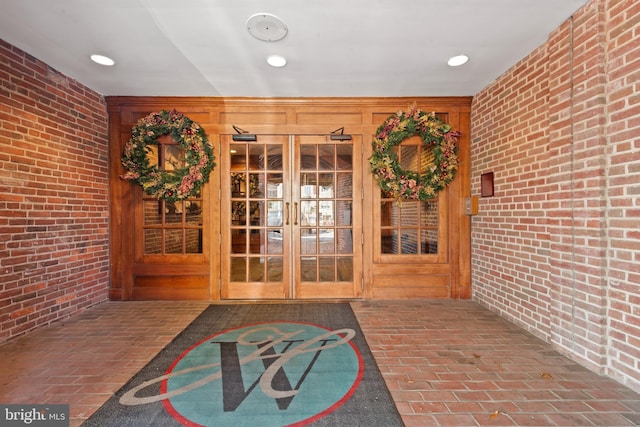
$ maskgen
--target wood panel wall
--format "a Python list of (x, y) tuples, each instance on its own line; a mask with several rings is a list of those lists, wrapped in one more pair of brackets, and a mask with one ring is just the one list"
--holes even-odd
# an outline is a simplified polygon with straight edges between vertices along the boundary
[(374, 131), (390, 115), (415, 103), (424, 111), (434, 111), (447, 117), (450, 124), (462, 133), (459, 143), (460, 167), (456, 178), (446, 191), (448, 231), (447, 252), (437, 263), (409, 257), (406, 262), (387, 262), (374, 254), (375, 223), (364, 221), (364, 298), (369, 299), (427, 298), (470, 298), (470, 217), (464, 214), (464, 197), (470, 196), (470, 181), (469, 138), (471, 97), (405, 98), (322, 98), (276, 99), (184, 97), (108, 97), (109, 130), (111, 221), (111, 275), (110, 298), (114, 300), (159, 299), (191, 299), (215, 301), (219, 299), (221, 249), (219, 245), (220, 225), (219, 199), (220, 195), (220, 169), (216, 167), (203, 191), (208, 204), (205, 214), (205, 243), (202, 256), (135, 258), (135, 212), (140, 209), (142, 190), (136, 185), (118, 178), (124, 171), (120, 163), (123, 148), (137, 120), (151, 112), (167, 109), (175, 109), (202, 125), (219, 158), (219, 135), (235, 133), (232, 124), (256, 134), (326, 134), (343, 126), (346, 133), (362, 136), (364, 142), (363, 165), (364, 172), (363, 212), (373, 212), (377, 207), (379, 191), (368, 165)]

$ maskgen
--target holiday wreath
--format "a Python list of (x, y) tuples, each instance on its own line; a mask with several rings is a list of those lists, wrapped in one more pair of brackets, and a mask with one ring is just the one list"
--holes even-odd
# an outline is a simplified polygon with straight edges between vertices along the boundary
[[(436, 193), (445, 188), (454, 179), (459, 161), (457, 155), (457, 140), (460, 135), (459, 131), (452, 131), (450, 125), (444, 123), (433, 113), (425, 113), (418, 109), (414, 103), (407, 112), (400, 111), (392, 115), (377, 129), (375, 138), (372, 143), (373, 153), (370, 159), (370, 167), (379, 184), (380, 188), (392, 197), (400, 200), (427, 200), (435, 197)], [(403, 169), (399, 161), (397, 151), (393, 149), (406, 139), (417, 135), (421, 137), (424, 148), (430, 148), (432, 160), (425, 170), (418, 172)]]
[[(142, 186), (145, 193), (167, 201), (179, 201), (195, 194), (208, 179), (210, 173), (215, 166), (213, 149), (200, 125), (194, 122), (184, 115), (173, 110), (169, 111), (163, 110), (148, 115), (138, 121), (131, 131), (131, 139), (126, 143), (122, 157), (122, 164), (127, 171), (121, 178), (125, 180), (135, 181)], [(155, 149), (157, 154), (158, 138), (168, 134), (184, 151), (184, 157), (174, 165), (173, 170), (165, 170), (156, 163), (149, 162), (149, 155)]]

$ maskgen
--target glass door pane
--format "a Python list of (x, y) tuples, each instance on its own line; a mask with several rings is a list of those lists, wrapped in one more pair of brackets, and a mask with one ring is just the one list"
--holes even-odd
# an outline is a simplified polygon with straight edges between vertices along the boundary
[(285, 223), (287, 201), (290, 193), (285, 185), (287, 180), (289, 136), (260, 136), (257, 142), (234, 142), (230, 136), (223, 136), (221, 163), (223, 173), (221, 201), (223, 246), (222, 279), (222, 297), (230, 299), (256, 299), (261, 298), (278, 299), (290, 297), (290, 256), (288, 240), (290, 232)]
[[(414, 255), (425, 256), (434, 261), (439, 260), (438, 255), (443, 255), (442, 240), (442, 224), (446, 223), (441, 216), (445, 213), (441, 208), (444, 191), (428, 201), (404, 200), (400, 203), (391, 195), (380, 189), (381, 200), (380, 205), (380, 255)], [(410, 170), (418, 173), (430, 167), (433, 163), (434, 159), (429, 147), (425, 147), (421, 140), (415, 136), (406, 140), (396, 147), (399, 161), (403, 169)]]
[(233, 142), (230, 136), (223, 137), (221, 158), (222, 190), (220, 203), (222, 227), (222, 299), (336, 298), (357, 298), (362, 294), (362, 226), (355, 218), (361, 218), (361, 158), (354, 163), (354, 153), (361, 153), (361, 136), (351, 141), (331, 142), (328, 136), (258, 136), (258, 142)]
[[(180, 201), (164, 201), (143, 193), (142, 200), (142, 257), (157, 256), (198, 255), (203, 254), (203, 199), (201, 191), (187, 199)], [(174, 171), (184, 166), (185, 151), (180, 145), (169, 137), (160, 137), (157, 146), (151, 146), (149, 150), (149, 158), (151, 163), (156, 165), (165, 171)]]
[[(299, 221), (294, 231), (293, 251), (300, 255), (294, 258), (296, 298), (353, 298), (360, 294), (361, 263), (360, 248), (361, 234), (354, 229), (354, 198), (359, 197), (361, 187), (359, 181), (354, 180), (354, 151), (359, 153), (360, 147), (355, 151), (353, 141), (332, 141), (326, 136), (297, 136), (295, 145), (294, 164), (295, 188), (293, 193), (294, 215)], [(355, 208), (359, 211), (359, 202)]]

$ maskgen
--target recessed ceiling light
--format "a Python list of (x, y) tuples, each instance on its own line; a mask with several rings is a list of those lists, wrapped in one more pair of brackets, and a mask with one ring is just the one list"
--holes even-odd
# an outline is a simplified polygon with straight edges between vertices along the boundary
[(466, 63), (469, 59), (470, 58), (466, 55), (462, 54), (463, 55), (458, 55), (450, 58), (448, 61), (448, 65), (453, 67), (462, 65)]
[(114, 60), (106, 56), (97, 54), (94, 54), (90, 56), (91, 60), (101, 65), (108, 66), (112, 66), (116, 63), (115, 62)]
[(286, 59), (282, 56), (278, 55), (272, 55), (267, 57), (267, 63), (270, 65), (274, 67), (284, 67), (287, 63)]

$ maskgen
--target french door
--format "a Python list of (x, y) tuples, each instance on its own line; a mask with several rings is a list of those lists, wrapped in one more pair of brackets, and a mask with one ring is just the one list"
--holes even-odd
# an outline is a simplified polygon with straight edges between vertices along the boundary
[(221, 220), (221, 298), (226, 299), (296, 299), (357, 298), (362, 296), (362, 159), (361, 138), (355, 135), (352, 141), (332, 141), (329, 136), (259, 135), (256, 142), (233, 141), (230, 135), (222, 135), (220, 165), (222, 171), (220, 204)]

